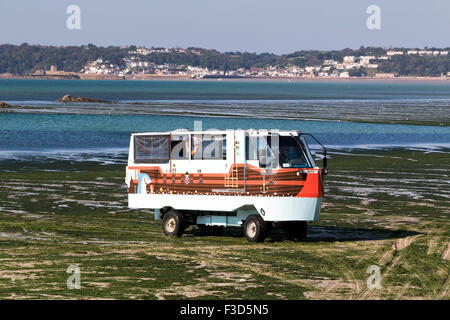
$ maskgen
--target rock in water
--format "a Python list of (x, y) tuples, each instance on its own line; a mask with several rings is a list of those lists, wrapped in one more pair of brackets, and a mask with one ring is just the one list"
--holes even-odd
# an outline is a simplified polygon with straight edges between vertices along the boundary
[(111, 101), (105, 100), (94, 99), (85, 97), (73, 97), (68, 94), (66, 94), (61, 98), (56, 101), (59, 102), (72, 102), (91, 103), (112, 103)]
[(72, 97), (68, 94), (65, 95), (60, 99), (57, 100), (57, 102), (68, 102), (72, 101)]
[(11, 106), (4, 102), (1, 102), (0, 100), (0, 108), (2, 108), (11, 107)]

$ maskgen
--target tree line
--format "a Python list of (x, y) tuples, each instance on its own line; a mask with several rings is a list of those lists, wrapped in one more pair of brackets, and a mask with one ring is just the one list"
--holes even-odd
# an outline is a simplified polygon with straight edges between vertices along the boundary
[[(241, 68), (249, 69), (253, 67), (262, 68), (269, 66), (297, 66), (301, 67), (319, 65), (325, 60), (342, 61), (344, 56), (383, 55), (387, 50), (380, 47), (361, 47), (357, 49), (347, 49), (326, 51), (314, 50), (301, 50), (289, 54), (277, 55), (272, 53), (220, 52), (216, 50), (197, 48), (188, 48), (182, 52), (174, 50), (170, 52), (154, 52), (144, 56), (140, 56), (141, 61), (148, 61), (159, 65), (165, 63), (179, 65), (202, 67), (226, 71)], [(21, 74), (34, 72), (38, 70), (48, 70), (52, 64), (57, 66), (58, 70), (69, 72), (79, 72), (87, 62), (102, 58), (106, 61), (121, 66), (125, 65), (124, 58), (129, 57), (129, 51), (137, 50), (135, 46), (123, 47), (112, 46), (106, 47), (98, 47), (92, 44), (80, 46), (70, 46), (58, 47), (52, 46), (30, 45), (25, 43), (20, 45), (0, 44), (0, 73), (8, 73)], [(379, 60), (373, 62), (378, 64), (378, 72), (388, 72), (403, 76), (437, 76), (450, 72), (450, 55), (444, 56), (431, 56), (405, 55), (394, 56), (389, 60)], [(366, 70), (352, 70), (352, 75), (366, 75)], [(403, 48), (395, 48), (395, 50), (408, 50)], [(441, 50), (434, 48), (429, 48), (428, 50)], [(450, 50), (450, 47), (442, 50)]]

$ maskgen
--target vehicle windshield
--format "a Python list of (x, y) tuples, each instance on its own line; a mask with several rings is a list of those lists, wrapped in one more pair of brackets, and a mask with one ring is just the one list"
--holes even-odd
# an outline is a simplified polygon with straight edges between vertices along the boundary
[(300, 138), (296, 136), (279, 136), (279, 160), (280, 166), (284, 168), (291, 167), (311, 167), (313, 166), (310, 160), (307, 155), (306, 147)]

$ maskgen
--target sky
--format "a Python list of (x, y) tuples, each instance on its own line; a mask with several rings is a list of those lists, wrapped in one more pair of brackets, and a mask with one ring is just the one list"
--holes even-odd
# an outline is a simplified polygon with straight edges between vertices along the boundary
[[(450, 0), (262, 0), (65, 0), (0, 0), (0, 44), (19, 44), (23, 43), (47, 45), (79, 45), (92, 43), (98, 46), (117, 45), (121, 46), (132, 45), (151, 47), (199, 47), (224, 51), (270, 52), (280, 54), (309, 49), (326, 50), (349, 48), (355, 49), (362, 46), (401, 47), (450, 47)], [(380, 7), (380, 29), (370, 30), (366, 25), (370, 15), (366, 11), (371, 4)], [(69, 29), (66, 22), (70, 15), (66, 11), (69, 5), (77, 5), (80, 9), (80, 29)]]

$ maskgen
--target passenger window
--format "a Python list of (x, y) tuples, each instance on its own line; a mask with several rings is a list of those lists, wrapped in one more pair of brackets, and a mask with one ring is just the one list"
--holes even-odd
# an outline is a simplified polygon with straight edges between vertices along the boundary
[(188, 153), (189, 147), (189, 138), (187, 134), (174, 134), (172, 135), (171, 146), (171, 151), (172, 159), (177, 160), (185, 160), (189, 159), (189, 151)]
[(258, 137), (256, 136), (246, 136), (246, 144), (245, 148), (246, 152), (246, 160), (258, 160), (258, 154), (257, 143)]
[(135, 162), (139, 162), (143, 163), (147, 162), (152, 163), (161, 163), (169, 161), (169, 135), (135, 135), (134, 138), (134, 148)]
[(197, 160), (226, 160), (226, 134), (209, 134), (199, 135), (193, 134), (191, 141), (191, 153), (192, 159)]

